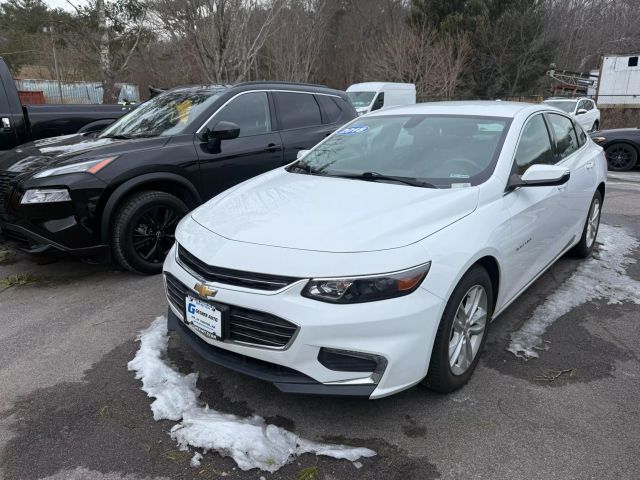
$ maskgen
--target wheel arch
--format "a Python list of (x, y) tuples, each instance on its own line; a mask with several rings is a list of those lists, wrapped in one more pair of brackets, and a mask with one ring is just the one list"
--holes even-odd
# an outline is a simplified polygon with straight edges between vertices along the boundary
[(605, 184), (606, 183), (602, 182), (598, 185), (597, 189), (600, 193), (602, 202), (604, 201), (605, 195)]
[(191, 209), (199, 206), (202, 202), (201, 196), (196, 188), (190, 181), (179, 175), (167, 172), (157, 172), (142, 175), (129, 180), (118, 186), (109, 196), (103, 208), (100, 223), (100, 235), (103, 244), (109, 244), (109, 234), (114, 215), (122, 201), (131, 195), (140, 191), (151, 190), (161, 191), (174, 195), (184, 202)]
[(474, 267), (480, 266), (486, 270), (491, 280), (493, 292), (492, 304), (492, 310), (495, 311), (499, 294), (500, 282), (500, 266), (497, 259), (491, 255), (485, 255), (474, 262), (465, 272), (465, 274)]

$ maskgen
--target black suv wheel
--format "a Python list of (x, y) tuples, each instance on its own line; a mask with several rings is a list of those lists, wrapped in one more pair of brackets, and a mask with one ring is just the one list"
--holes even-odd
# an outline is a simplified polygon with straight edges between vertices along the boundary
[(112, 226), (112, 250), (114, 258), (123, 268), (143, 274), (156, 274), (161, 272), (164, 259), (175, 240), (175, 229), (179, 221), (189, 210), (185, 203), (173, 195), (158, 191), (143, 191), (135, 194), (125, 200), (117, 212)]

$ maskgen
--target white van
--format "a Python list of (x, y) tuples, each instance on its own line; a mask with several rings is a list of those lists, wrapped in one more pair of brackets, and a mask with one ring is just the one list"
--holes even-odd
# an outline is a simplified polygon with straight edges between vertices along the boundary
[(351, 85), (346, 91), (359, 116), (379, 109), (412, 104), (416, 104), (416, 90), (414, 84), (402, 83), (368, 82)]

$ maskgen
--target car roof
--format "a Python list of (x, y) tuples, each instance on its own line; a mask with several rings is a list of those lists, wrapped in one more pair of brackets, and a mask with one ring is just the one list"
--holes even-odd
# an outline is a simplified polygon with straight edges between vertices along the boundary
[(415, 85), (410, 83), (402, 83), (380, 82), (365, 82), (351, 85), (347, 88), (347, 92), (352, 91), (376, 91), (384, 89), (407, 90), (415, 91)]
[(574, 102), (580, 100), (592, 100), (591, 98), (587, 97), (576, 97), (572, 98), (560, 97), (553, 97), (543, 100), (543, 103), (552, 101), (555, 102), (559, 101), (564, 102), (562, 101), (570, 102), (568, 101)]
[(380, 110), (369, 114), (366, 116), (374, 116), (424, 114), (484, 116), (499, 117), (514, 117), (520, 112), (528, 109), (533, 111), (538, 110), (544, 111), (549, 109), (535, 104), (520, 102), (494, 101), (444, 101), (438, 102), (420, 103)]
[(173, 88), (172, 91), (184, 91), (194, 93), (205, 91), (236, 92), (255, 90), (279, 90), (307, 92), (322, 93), (340, 96), (345, 93), (322, 85), (302, 83), (273, 81), (253, 81), (251, 82), (244, 82), (233, 85), (186, 85)]

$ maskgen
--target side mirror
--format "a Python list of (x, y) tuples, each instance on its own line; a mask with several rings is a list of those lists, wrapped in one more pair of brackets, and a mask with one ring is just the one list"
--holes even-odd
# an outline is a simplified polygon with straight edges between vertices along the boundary
[(212, 153), (221, 153), (221, 141), (233, 139), (238, 137), (240, 133), (240, 128), (236, 123), (225, 121), (220, 121), (212, 129), (208, 129), (202, 133), (201, 138), (202, 141), (207, 143), (207, 149)]
[(507, 190), (510, 191), (518, 187), (557, 186), (565, 184), (570, 178), (570, 172), (567, 168), (555, 165), (535, 164), (528, 168), (523, 175), (511, 175), (507, 185)]
[(297, 160), (302, 158), (307, 155), (310, 151), (311, 150), (299, 150), (297, 153), (296, 158)]
[(576, 113), (576, 115), (579, 115), (587, 113), (587, 110), (582, 108), (583, 109), (579, 109)]

